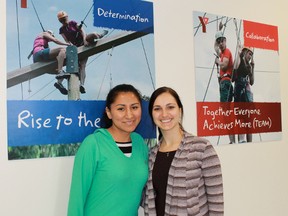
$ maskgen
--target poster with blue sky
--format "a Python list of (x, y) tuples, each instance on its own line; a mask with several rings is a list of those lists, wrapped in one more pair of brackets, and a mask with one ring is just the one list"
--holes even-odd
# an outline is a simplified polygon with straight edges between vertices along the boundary
[[(197, 105), (197, 135), (206, 136), (216, 145), (225, 145), (231, 143), (263, 142), (270, 141), (281, 140), (282, 134), (281, 111), (280, 82), (279, 49), (278, 27), (270, 24), (261, 23), (241, 18), (230, 17), (220, 14), (214, 14), (204, 11), (193, 11), (193, 19), (195, 66), (195, 79), (196, 77), (195, 89)], [(227, 95), (226, 100), (222, 100), (223, 93), (226, 88)], [(227, 60), (227, 66), (223, 67), (223, 62)]]
[[(73, 155), (84, 137), (99, 127), (105, 99), (109, 89), (118, 84), (125, 83), (131, 84), (140, 90), (146, 101), (155, 88), (154, 36), (153, 31), (153, 3), (148, 1), (108, 0), (70, 1), (66, 0), (58, 1), (22, 0), (10, 1), (6, 0), (7, 22), (6, 29), (7, 69), (8, 155), (9, 159), (35, 158)], [(86, 66), (85, 93), (79, 93), (79, 98), (74, 101), (69, 99), (67, 95), (61, 93), (55, 86), (57, 64), (56, 60), (38, 63), (33, 63), (33, 57), (27, 58), (33, 48), (34, 39), (44, 31), (51, 30), (57, 39), (64, 42), (59, 32), (61, 25), (57, 17), (58, 11), (65, 11), (69, 19), (81, 24), (87, 34), (95, 32), (100, 34), (107, 30), (108, 32), (103, 38), (88, 46), (78, 46), (78, 58), (89, 57)], [(147, 139), (155, 136), (154, 132), (143, 130), (147, 125), (151, 126), (151, 122), (146, 117), (147, 113), (143, 111), (144, 119), (137, 130)], [(50, 50), (62, 46), (49, 41)], [(69, 90), (69, 82), (65, 79), (62, 83), (65, 88)], [(146, 104), (144, 100), (144, 111)]]

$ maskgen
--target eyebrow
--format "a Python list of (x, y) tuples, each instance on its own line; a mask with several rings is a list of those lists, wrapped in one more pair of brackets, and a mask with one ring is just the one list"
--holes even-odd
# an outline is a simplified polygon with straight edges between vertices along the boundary
[[(114, 106), (126, 106), (128, 104), (123, 104), (119, 103), (121, 104), (117, 104)], [(137, 105), (140, 105), (140, 103), (138, 102), (136, 103), (134, 103), (129, 106)]]
[[(169, 103), (164, 106), (177, 105), (177, 103), (176, 103)], [(157, 105), (157, 104), (152, 107), (161, 107), (161, 105)]]

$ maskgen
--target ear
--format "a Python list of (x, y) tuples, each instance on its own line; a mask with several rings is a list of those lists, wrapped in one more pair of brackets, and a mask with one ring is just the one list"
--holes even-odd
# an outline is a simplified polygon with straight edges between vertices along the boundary
[(111, 113), (108, 107), (105, 107), (105, 111), (106, 113), (108, 118), (111, 119), (112, 119)]

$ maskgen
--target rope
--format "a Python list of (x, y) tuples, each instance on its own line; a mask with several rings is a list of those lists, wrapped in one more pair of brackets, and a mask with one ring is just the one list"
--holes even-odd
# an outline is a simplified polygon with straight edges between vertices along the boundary
[[(207, 86), (205, 91), (204, 96), (202, 101), (204, 102), (206, 98), (208, 91), (211, 81), (213, 73), (215, 66), (215, 60), (210, 74), (210, 75)], [(216, 19), (209, 22), (206, 24), (212, 24), (210, 23), (216, 22), (216, 25), (218, 25), (218, 20), (221, 18), (219, 18), (217, 17)], [(196, 27), (194, 27), (194, 29), (196, 28), (196, 32), (194, 34), (194, 38), (198, 32), (199, 29), (201, 25), (201, 23), (198, 23), (200, 24)], [(207, 16), (206, 15), (206, 13), (204, 13), (203, 17)], [(223, 17), (221, 17), (222, 20)]]
[(101, 84), (98, 92), (97, 99), (99, 99), (100, 94), (104, 81), (104, 77), (105, 79), (108, 69), (108, 65), (109, 67), (112, 56), (112, 53), (114, 48), (113, 46), (110, 53), (108, 53), (109, 57), (106, 68), (105, 73), (101, 82)]
[(36, 9), (34, 4), (33, 1), (34, 0), (31, 0), (32, 5), (37, 18), (39, 23), (41, 27), (43, 32), (45, 31), (45, 30), (42, 24)]
[[(78, 25), (79, 30), (81, 30), (83, 25), (86, 27), (87, 27), (84, 21), (85, 21), (92, 9), (94, 5), (94, 0), (92, 5), (86, 14), (83, 20), (81, 21), (79, 27)], [(76, 34), (76, 38), (79, 36), (80, 32), (77, 32)]]
[[(254, 70), (254, 72), (261, 73), (269, 73), (278, 74), (281, 72), (274, 70), (276, 71), (272, 70), (268, 71), (269, 70)], [(213, 68), (211, 67), (197, 66), (194, 68), (204, 69), (208, 69), (206, 70), (210, 69), (209, 70)]]
[(40, 100), (44, 100), (45, 99), (50, 95), (56, 91), (57, 91), (58, 94), (58, 91), (55, 87), (54, 89), (50, 91), (47, 95), (41, 98)]
[[(38, 90), (33, 94), (25, 99), (25, 100), (29, 100), (30, 99), (42, 91), (42, 90), (53, 82), (54, 82), (55, 79), (53, 79), (50, 81)], [(49, 93), (49, 94), (43, 97), (45, 98), (52, 93)]]
[[(218, 16), (216, 16), (216, 33), (218, 30), (219, 25), (218, 20)], [(222, 22), (222, 21), (223, 20), (219, 21)]]
[(235, 67), (235, 63), (237, 59), (238, 57), (239, 59), (238, 51), (239, 53), (239, 46), (241, 43), (240, 36), (240, 32), (241, 28), (242, 20), (240, 20), (239, 29), (238, 28), (237, 23), (235, 17), (233, 20), (235, 25), (236, 37), (237, 39), (236, 50), (234, 58), (234, 61), (232, 73), (232, 81), (234, 77), (234, 70), (236, 69)]
[(110, 83), (109, 81), (110, 85), (110, 91), (112, 89), (113, 85), (113, 79), (111, 71), (113, 70), (110, 70), (109, 75), (110, 79)]
[(239, 43), (241, 43), (240, 36), (240, 32), (242, 21), (242, 20), (239, 21), (240, 25), (239, 23), (239, 30), (238, 28), (236, 19), (234, 18), (233, 20), (235, 25), (236, 33), (237, 43), (241, 44)]
[(142, 37), (140, 38), (141, 40), (141, 42), (145, 57), (149, 73), (153, 89), (154, 91), (155, 89), (155, 85), (153, 79), (153, 78), (150, 67), (147, 56), (145, 48)]
[[(16, 15), (17, 23), (16, 21), (17, 29), (17, 34), (18, 50), (18, 54), (19, 68), (22, 68), (21, 59), (21, 51), (20, 42), (19, 27), (19, 18), (18, 9), (18, 5), (17, 0), (16, 1)], [(21, 97), (23, 101), (23, 84), (21, 81)]]
[(210, 75), (207, 86), (205, 92), (204, 97), (202, 101), (203, 103), (205, 101), (208, 90), (208, 88), (209, 88), (213, 73), (214, 69), (216, 64), (214, 60), (214, 64), (212, 69)]
[(93, 6), (91, 6), (83, 20), (82, 19), (80, 26), (79, 24), (79, 29), (81, 29), (84, 24), (86, 27), (87, 27), (85, 23), (84, 22), (88, 16), (92, 9), (94, 5), (94, 0), (92, 5)]
[[(237, 41), (236, 50), (235, 56), (234, 58), (236, 62), (236, 57), (237, 59), (238, 55), (239, 44), (241, 44), (240, 36), (240, 32), (241, 28), (242, 20), (240, 20), (239, 29), (238, 28), (237, 23), (235, 17), (234, 20), (235, 28)], [(235, 65), (234, 68), (235, 70)]]
[[(38, 13), (34, 4), (33, 0), (31, 0), (32, 5), (38, 21), (40, 25), (43, 32), (45, 32), (45, 30), (39, 17)], [(32, 91), (31, 90), (31, 80), (29, 77), (28, 84), (28, 89), (29, 95)]]
[(224, 28), (224, 29), (222, 33), (224, 34), (227, 26), (227, 24), (232, 18), (229, 19), (229, 17), (226, 17), (226, 21), (224, 25), (223, 24)]

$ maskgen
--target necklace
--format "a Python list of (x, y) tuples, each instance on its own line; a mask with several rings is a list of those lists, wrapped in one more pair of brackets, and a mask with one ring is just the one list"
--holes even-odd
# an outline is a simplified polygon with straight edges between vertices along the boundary
[(176, 153), (176, 150), (172, 150), (174, 151), (164, 152), (163, 151), (164, 155), (166, 155), (167, 158), (173, 158)]

